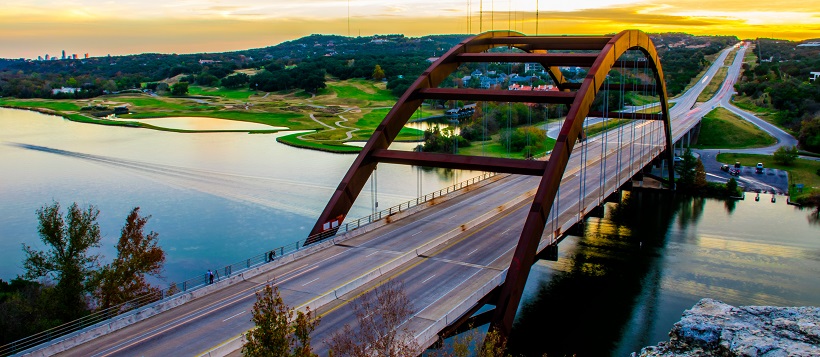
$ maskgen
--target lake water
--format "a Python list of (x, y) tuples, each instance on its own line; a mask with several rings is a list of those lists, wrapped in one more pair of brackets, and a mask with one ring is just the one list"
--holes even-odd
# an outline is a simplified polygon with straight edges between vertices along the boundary
[(115, 119), (117, 120), (139, 122), (163, 128), (183, 130), (202, 131), (243, 131), (266, 130), (286, 130), (286, 127), (277, 127), (259, 123), (222, 119), (203, 117), (166, 117), (162, 118), (140, 119)]
[[(22, 243), (42, 248), (37, 236), (36, 209), (57, 200), (64, 208), (76, 201), (82, 205), (93, 204), (100, 208), (103, 263), (111, 260), (126, 215), (135, 205), (151, 216), (147, 229), (160, 233), (160, 243), (168, 254), (164, 282), (179, 281), (304, 238), (356, 155), (332, 154), (289, 147), (276, 142), (276, 134), (218, 133), (184, 134), (142, 129), (81, 124), (33, 112), (0, 108), (0, 278), (7, 280), (22, 272)], [(510, 345), (514, 352), (529, 355), (623, 356), (664, 339), (682, 312), (704, 296), (739, 305), (820, 305), (820, 225), (810, 219), (809, 212), (786, 205), (784, 196), (772, 204), (768, 200), (729, 202), (643, 193), (630, 195), (620, 204), (606, 204), (606, 219), (589, 218), (585, 237), (570, 237), (560, 244), (559, 262), (538, 262), (529, 277)], [(479, 174), (439, 170), (421, 171), (407, 166), (380, 165), (378, 171), (378, 205), (383, 209)], [(363, 191), (349, 217), (362, 217), (372, 212), (369, 185)], [(399, 144), (395, 148), (410, 150), (416, 144)]]
[[(37, 235), (36, 209), (57, 200), (64, 208), (75, 202), (84, 205), (93, 204), (101, 210), (99, 218), (103, 235), (101, 251), (107, 263), (116, 255), (115, 246), (127, 214), (135, 206), (141, 207), (141, 213), (153, 215), (146, 228), (160, 233), (160, 242), (167, 254), (164, 282), (185, 280), (210, 268), (220, 267), (305, 238), (355, 156), (298, 149), (275, 142), (278, 136), (289, 134), (207, 133), (185, 134), (134, 128), (82, 124), (34, 112), (0, 108), (0, 252), (0, 279), (9, 280), (22, 272), (22, 243), (42, 248)], [(378, 201), (381, 209), (418, 197), (420, 181), (421, 192), (427, 193), (473, 177), (479, 173), (438, 170), (420, 170), (407, 166), (382, 164), (377, 171)], [(351, 219), (366, 216), (373, 211), (368, 184), (350, 214)]]
[(773, 204), (767, 198), (756, 203), (750, 194), (745, 201), (731, 202), (710, 199), (673, 197), (669, 195), (644, 193), (627, 195), (622, 204), (607, 204), (605, 219), (589, 218), (584, 237), (570, 237), (559, 245), (560, 257), (557, 262), (540, 261), (533, 267), (510, 342), (514, 355), (539, 356), (546, 352), (549, 356), (626, 356), (644, 346), (668, 340), (668, 332), (684, 310), (690, 308), (701, 298), (709, 297), (735, 305), (820, 306), (820, 223), (810, 212), (787, 205), (783, 195)]

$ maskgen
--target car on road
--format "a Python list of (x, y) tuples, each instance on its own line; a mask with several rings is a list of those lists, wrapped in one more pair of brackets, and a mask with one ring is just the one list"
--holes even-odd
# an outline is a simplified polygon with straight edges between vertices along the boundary
[(734, 169), (734, 168), (729, 170), (729, 174), (732, 176), (739, 176), (740, 174), (740, 169)]
[(757, 163), (756, 169), (756, 173), (762, 173), (763, 171), (764, 166), (763, 163)]
[(721, 166), (721, 170), (725, 172), (729, 172), (730, 168), (731, 167), (727, 164), (725, 164)]

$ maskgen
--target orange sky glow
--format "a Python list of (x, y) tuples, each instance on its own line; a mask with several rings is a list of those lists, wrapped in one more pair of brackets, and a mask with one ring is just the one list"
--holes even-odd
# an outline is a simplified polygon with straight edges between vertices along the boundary
[(798, 40), (820, 37), (820, 2), (788, 0), (781, 1), (733, 0), (706, 3), (701, 0), (577, 0), (573, 1), (489, 0), (349, 0), (233, 0), (180, 0), (170, 1), (148, 0), (58, 0), (7, 0), (0, 17), (0, 58), (35, 58), (39, 55), (59, 55), (63, 49), (69, 54), (97, 56), (131, 54), (148, 52), (173, 53), (221, 52), (268, 46), (314, 33), (343, 35), (404, 34), (410, 36), (456, 33), (460, 34), (494, 30), (511, 29), (530, 34), (602, 34), (635, 28), (648, 32), (683, 32), (700, 35), (735, 35), (741, 38), (771, 37)]

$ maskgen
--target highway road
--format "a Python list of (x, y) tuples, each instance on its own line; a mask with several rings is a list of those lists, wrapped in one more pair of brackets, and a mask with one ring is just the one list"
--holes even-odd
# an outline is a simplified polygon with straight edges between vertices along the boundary
[[(264, 274), (243, 280), (163, 313), (62, 352), (70, 356), (197, 355), (218, 346), (236, 346), (236, 338), (251, 327), (250, 314), (255, 292), (269, 282), (278, 286), (286, 303), (295, 307), (312, 306), (324, 319), (312, 336), (319, 355), (326, 355), (324, 341), (344, 323), (354, 323), (350, 301), (363, 291), (371, 289), (381, 280), (390, 278), (402, 281), (416, 313), (406, 324), (423, 347), (433, 341), (438, 330), (471, 306), (482, 296), (481, 292), (502, 282), (523, 224), (524, 216), (540, 177), (500, 175), (496, 182), (430, 207), (406, 219), (399, 220), (274, 268)], [(584, 216), (585, 212), (599, 204), (663, 149), (662, 122), (647, 121), (625, 126), (576, 146), (565, 174), (554, 211), (541, 244), (542, 249), (554, 239), (551, 232), (564, 231)], [(676, 125), (689, 117), (685, 103), (696, 98), (703, 86), (696, 86), (680, 98), (673, 110)], [(716, 62), (722, 63), (728, 51), (724, 51)]]

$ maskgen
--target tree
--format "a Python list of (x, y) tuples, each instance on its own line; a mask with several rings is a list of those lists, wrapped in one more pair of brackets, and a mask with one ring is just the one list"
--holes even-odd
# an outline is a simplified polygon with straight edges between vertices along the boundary
[(372, 356), (395, 357), (418, 356), (418, 347), (411, 332), (402, 324), (414, 313), (411, 303), (405, 294), (403, 284), (391, 281), (367, 293), (355, 300), (353, 308), (357, 321), (357, 325), (355, 330), (349, 325), (345, 325), (341, 333), (337, 333), (333, 335), (329, 344), (331, 350), (335, 356), (368, 357)]
[(113, 262), (102, 269), (98, 272), (99, 286), (95, 292), (100, 309), (108, 308), (148, 294), (158, 294), (161, 289), (151, 286), (145, 279), (146, 275), (160, 276), (165, 259), (165, 253), (158, 245), (158, 233), (152, 231), (146, 235), (144, 232), (144, 228), (150, 216), (140, 217), (139, 207), (135, 207), (127, 217), (117, 247), (117, 256)]
[(99, 225), (96, 221), (100, 211), (91, 204), (84, 211), (75, 203), (71, 205), (64, 221), (59, 203), (55, 202), (49, 206), (44, 206), (37, 211), (39, 224), (38, 229), (41, 241), (49, 247), (43, 252), (23, 244), (23, 249), (26, 256), (24, 261), (25, 277), (30, 279), (43, 278), (51, 278), (57, 280), (54, 303), (60, 306), (59, 317), (64, 321), (73, 320), (83, 315), (88, 309), (84, 295), (90, 290), (89, 283), (98, 264), (98, 255), (89, 254), (89, 249), (98, 247), (101, 238)]
[(188, 93), (188, 89), (189, 83), (185, 82), (180, 82), (173, 84), (171, 87), (171, 94), (175, 96), (182, 96), (187, 94)]
[(239, 88), (245, 85), (249, 82), (250, 76), (244, 73), (237, 73), (237, 74), (225, 77), (221, 81), (221, 85), (227, 88)]
[(701, 190), (705, 188), (708, 184), (706, 178), (706, 172), (703, 164), (701, 159), (698, 157), (695, 166), (695, 171), (694, 190)]
[(696, 178), (696, 168), (698, 159), (694, 157), (690, 149), (687, 149), (682, 156), (682, 160), (676, 163), (675, 170), (679, 176), (677, 182), (683, 190), (690, 189), (694, 186)]
[(385, 73), (381, 66), (377, 64), (376, 64), (373, 70), (372, 75), (372, 79), (377, 81), (381, 80), (385, 78)]
[(253, 307), (252, 320), (257, 327), (247, 333), (245, 343), (242, 348), (243, 356), (300, 357), (313, 357), (318, 355), (313, 353), (310, 344), (310, 334), (316, 327), (320, 321), (308, 307), (305, 313), (298, 311), (294, 320), (294, 310), (285, 305), (276, 286), (266, 285), (264, 289), (256, 293), (257, 300)]
[(798, 156), (798, 150), (796, 146), (789, 147), (781, 146), (773, 153), (773, 158), (775, 162), (785, 165), (792, 165)]
[(739, 193), (737, 191), (738, 185), (738, 184), (734, 177), (732, 177), (726, 184), (726, 189), (729, 196), (735, 196)]
[(798, 135), (798, 139), (802, 148), (811, 151), (820, 151), (820, 114), (817, 113), (812, 117), (802, 121), (800, 130)]
[(325, 74), (324, 70), (317, 70), (316, 72), (306, 73), (299, 83), (299, 87), (306, 91), (306, 92), (315, 93), (320, 89), (326, 88), (325, 78)]

